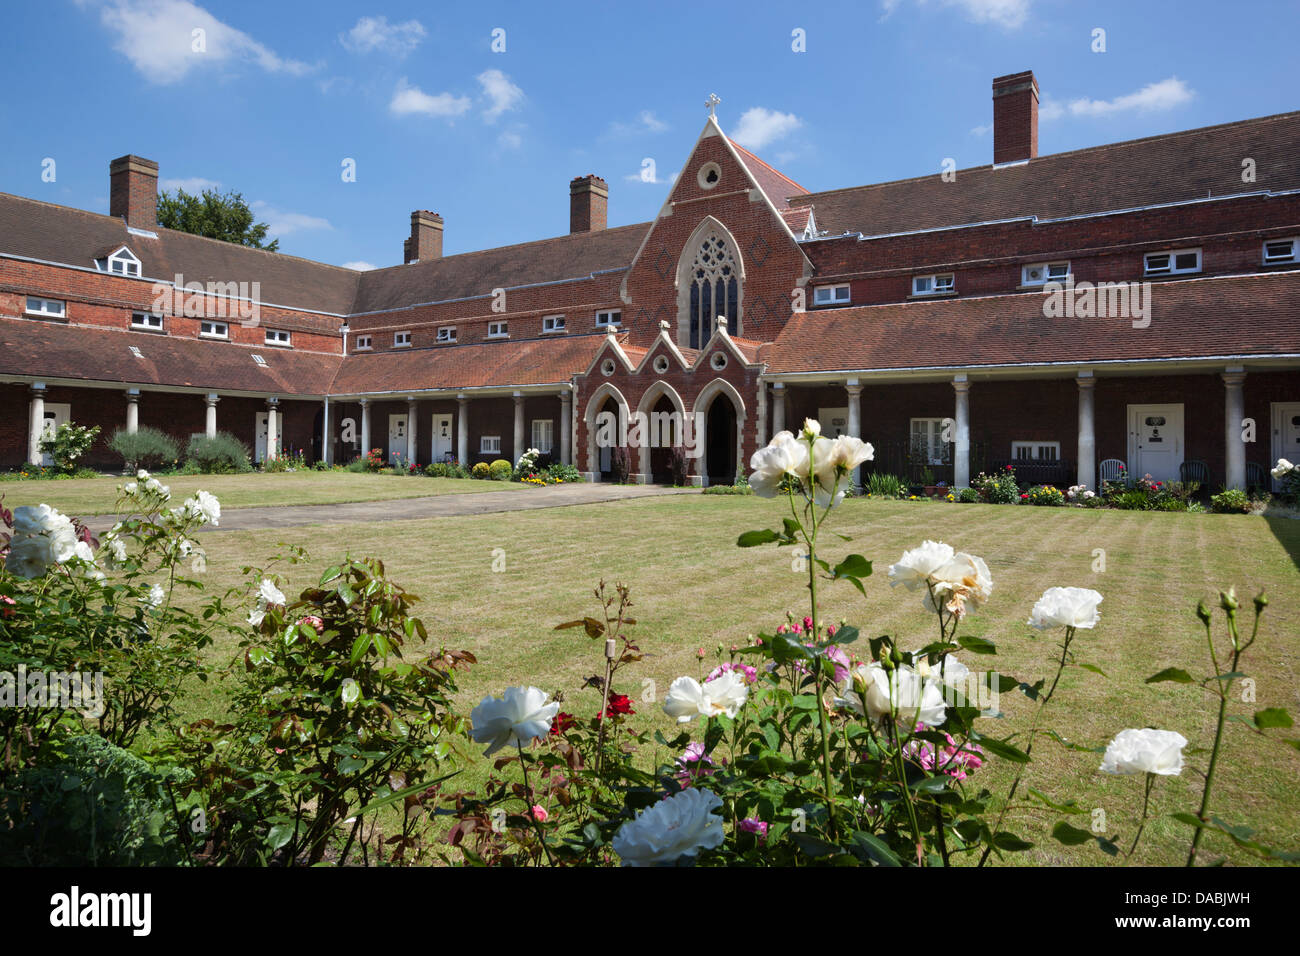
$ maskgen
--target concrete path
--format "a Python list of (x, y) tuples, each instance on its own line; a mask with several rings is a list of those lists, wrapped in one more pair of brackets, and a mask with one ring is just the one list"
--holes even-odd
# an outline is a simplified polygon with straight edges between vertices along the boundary
[[(392, 521), (532, 510), (676, 494), (699, 493), (696, 488), (675, 488), (653, 485), (617, 485), (605, 483), (575, 483), (543, 487), (531, 487), (485, 493), (471, 493), (379, 501), (314, 505), (250, 507), (223, 509), (218, 527), (205, 526), (203, 533), (237, 530), (254, 530), (312, 525)], [(105, 532), (116, 520), (113, 516), (101, 515), (87, 521), (95, 532)]]

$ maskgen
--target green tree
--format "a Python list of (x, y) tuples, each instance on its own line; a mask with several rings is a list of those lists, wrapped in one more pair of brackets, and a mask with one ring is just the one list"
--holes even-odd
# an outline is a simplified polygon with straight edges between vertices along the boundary
[(212, 189), (205, 189), (200, 196), (194, 196), (178, 188), (174, 196), (166, 191), (160, 193), (158, 203), (158, 222), (163, 227), (274, 252), (278, 250), (278, 240), (265, 242), (269, 225), (254, 222), (254, 215), (240, 193), (232, 191), (223, 195)]

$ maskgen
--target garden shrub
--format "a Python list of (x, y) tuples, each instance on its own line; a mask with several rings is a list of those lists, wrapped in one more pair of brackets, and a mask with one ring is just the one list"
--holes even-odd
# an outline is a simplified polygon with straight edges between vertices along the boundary
[(548, 477), (555, 483), (574, 483), (583, 481), (582, 475), (574, 466), (558, 462), (551, 465), (547, 470)]
[(977, 476), (972, 485), (979, 493), (983, 501), (995, 504), (1014, 504), (1020, 502), (1020, 492), (1012, 466), (1008, 465), (991, 476), (982, 472)]
[(492, 480), (503, 481), (508, 481), (513, 473), (513, 467), (508, 461), (501, 459), (497, 459), (490, 463), (489, 468), (489, 475)]
[(100, 430), (99, 426), (79, 426), (72, 422), (64, 422), (50, 436), (41, 438), (39, 445), (40, 451), (53, 459), (57, 467), (67, 472), (71, 472), (77, 460), (81, 458), (93, 443)]
[(703, 494), (714, 495), (751, 495), (754, 493), (752, 488), (747, 482), (743, 483), (739, 481), (733, 484), (727, 484), (709, 485), (703, 489)]
[(491, 478), (491, 473), (489, 464), (485, 462), (476, 462), (471, 469), (471, 478), (485, 480)]
[(39, 763), (19, 771), (0, 796), (0, 866), (125, 866), (176, 865), (186, 861), (187, 823), (174, 812), (168, 787), (186, 783), (193, 775), (171, 765), (153, 765), (95, 735), (75, 736), (43, 757)]
[(896, 475), (885, 473), (872, 473), (867, 477), (866, 488), (867, 493), (872, 497), (899, 498), (906, 497), (907, 484), (904, 479)]
[(978, 503), (980, 500), (980, 494), (976, 488), (959, 488), (955, 493), (956, 500), (961, 503)]
[(112, 435), (107, 446), (124, 458), (128, 469), (154, 469), (164, 463), (174, 463), (179, 457), (178, 445), (173, 439), (157, 428), (142, 426), (134, 433), (127, 432), (124, 428), (117, 431)]
[(1239, 514), (1250, 512), (1251, 502), (1247, 494), (1240, 489), (1232, 488), (1211, 496), (1211, 507), (1213, 512), (1221, 514), (1235, 513)]
[(1041, 506), (1064, 506), (1066, 502), (1066, 495), (1052, 485), (1041, 485), (1031, 489), (1021, 497), (1025, 504)]
[(191, 438), (186, 453), (186, 464), (195, 464), (201, 473), (210, 474), (229, 474), (250, 472), (252, 468), (247, 447), (239, 439), (229, 432), (218, 432), (214, 437), (196, 436)]
[(350, 473), (366, 473), (371, 470), (367, 458), (363, 457), (359, 457), (350, 461), (344, 466), (346, 471)]
[(536, 474), (541, 469), (538, 462), (542, 452), (535, 448), (528, 448), (520, 457), (512, 471), (512, 475), (515, 480), (519, 480), (528, 475)]
[(362, 460), (364, 461), (366, 470), (377, 473), (382, 471), (387, 467), (387, 463), (384, 458), (382, 450), (378, 448), (374, 448), (367, 452)]

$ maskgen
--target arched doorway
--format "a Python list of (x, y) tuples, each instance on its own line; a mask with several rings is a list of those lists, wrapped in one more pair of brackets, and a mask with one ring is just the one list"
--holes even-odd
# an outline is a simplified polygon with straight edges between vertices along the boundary
[[(587, 435), (586, 462), (587, 470), (595, 480), (608, 481), (613, 477), (614, 456), (620, 435), (619, 423), (626, 417), (627, 401), (618, 389), (608, 382), (603, 384), (593, 393), (586, 406), (584, 420)], [(629, 472), (636, 470), (636, 462), (630, 462)], [(600, 428), (602, 421), (608, 424), (606, 428)]]
[(731, 484), (743, 470), (742, 449), (746, 409), (739, 392), (726, 380), (719, 378), (710, 382), (701, 390), (694, 403), (696, 414), (703, 413), (704, 430), (702, 456), (696, 467), (697, 472), (710, 484)]
[(650, 429), (656, 441), (650, 448), (650, 479), (652, 483), (669, 485), (673, 484), (672, 465), (672, 458), (674, 451), (680, 450), (681, 440), (680, 416), (675, 405), (666, 393), (655, 404), (651, 412)]

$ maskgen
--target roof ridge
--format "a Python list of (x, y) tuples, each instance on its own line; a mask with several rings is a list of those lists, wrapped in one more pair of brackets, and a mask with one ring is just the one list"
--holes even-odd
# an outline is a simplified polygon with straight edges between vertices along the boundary
[[(1146, 143), (1252, 124), (1300, 117), (1300, 110), (1297, 110), (1164, 133), (1111, 143), (1106, 143), (1038, 156), (1028, 162), (1035, 163), (1104, 150), (1124, 148)], [(788, 202), (811, 205), (813, 199), (843, 193), (894, 186), (905, 183), (926, 181), (933, 178), (933, 174), (921, 175), (874, 183), (868, 183), (814, 192), (807, 192), (800, 196), (791, 196)], [(999, 164), (983, 164), (956, 170), (957, 173), (968, 173), (991, 170)]]

